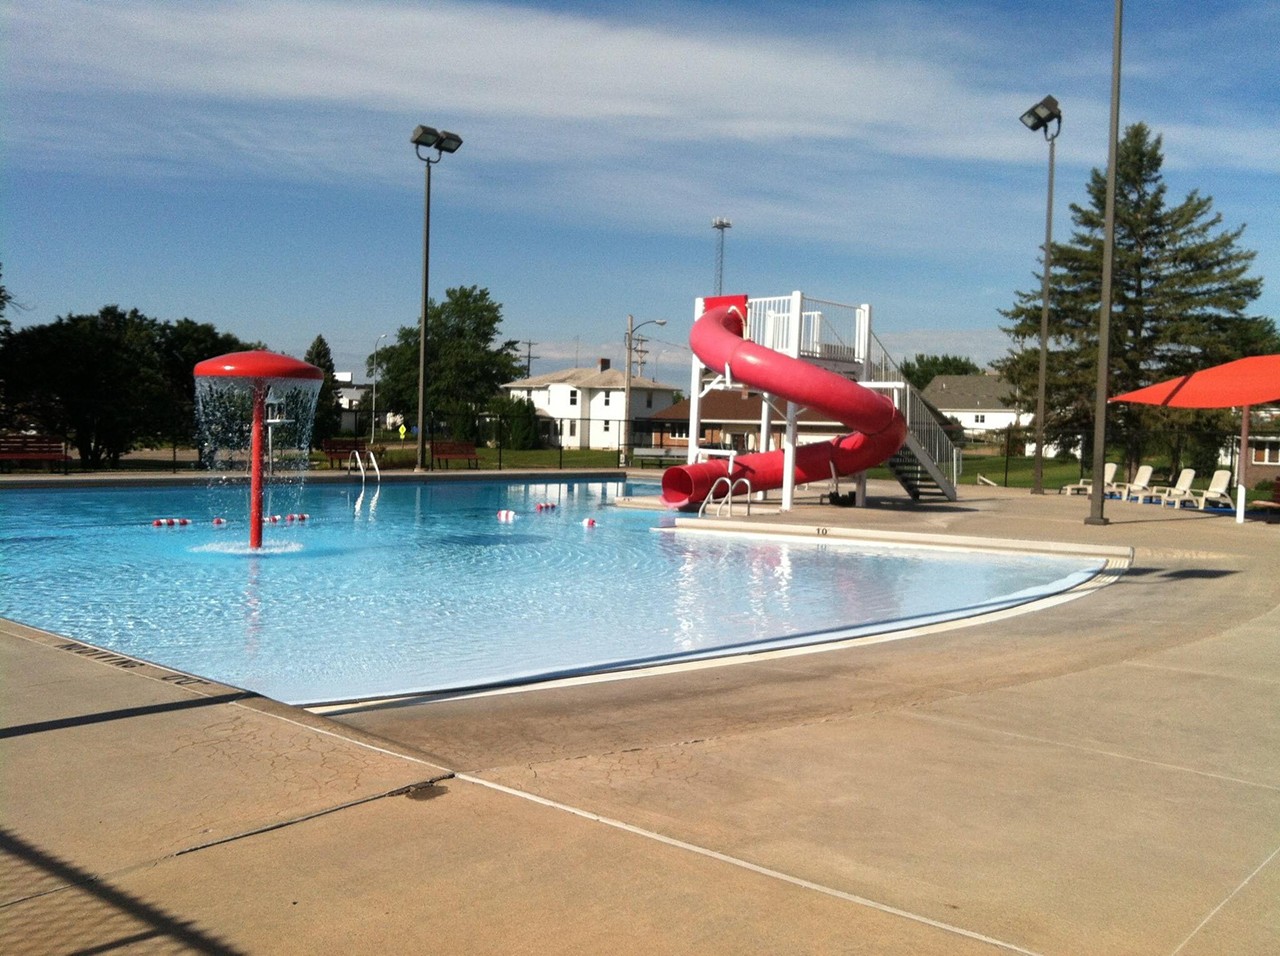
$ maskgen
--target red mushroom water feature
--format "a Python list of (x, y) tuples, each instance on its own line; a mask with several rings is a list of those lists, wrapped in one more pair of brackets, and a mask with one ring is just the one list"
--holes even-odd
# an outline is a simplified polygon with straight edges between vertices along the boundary
[(251, 400), (252, 410), (249, 455), (250, 489), (250, 548), (261, 549), (263, 529), (263, 480), (265, 413), (268, 395), (273, 388), (294, 388), (306, 385), (314, 410), (314, 398), (325, 373), (320, 368), (285, 355), (262, 350), (230, 353), (198, 363), (194, 368), (199, 396), (201, 380), (216, 384), (224, 390), (245, 395)]

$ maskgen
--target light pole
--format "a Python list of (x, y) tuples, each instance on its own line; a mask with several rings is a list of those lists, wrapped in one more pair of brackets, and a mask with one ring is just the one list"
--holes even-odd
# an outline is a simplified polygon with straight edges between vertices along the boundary
[(1040, 332), (1036, 408), (1036, 448), (1034, 460), (1033, 494), (1043, 494), (1043, 452), (1044, 448), (1048, 333), (1050, 302), (1050, 284), (1053, 200), (1054, 189), (1055, 149), (1056, 139), (1061, 129), (1062, 113), (1054, 96), (1047, 96), (1021, 116), (1021, 122), (1032, 131), (1042, 130), (1049, 145), (1048, 192), (1043, 260), (1042, 305)]
[[(415, 128), (411, 138), (417, 157), (425, 163), (425, 192), (423, 238), (423, 256), (418, 383), (417, 441), (416, 445), (415, 472), (423, 472), (426, 468), (426, 429), (429, 418), (426, 413), (426, 366), (429, 287), (430, 200), (431, 194), (431, 167), (442, 158), (444, 152), (453, 153), (462, 145), (462, 139), (459, 135), (446, 131), (439, 131), (431, 127), (420, 125)], [(423, 148), (436, 151), (434, 157), (423, 155)]]
[(371, 436), (370, 440), (371, 444), (376, 440), (375, 436), (376, 424), (376, 393), (378, 377), (378, 367), (377, 360), (379, 343), (384, 339), (388, 337), (386, 333), (382, 333), (375, 341), (375, 347), (373, 353), (373, 377), (371, 401)]
[(727, 218), (717, 217), (712, 220), (712, 227), (718, 231), (717, 252), (715, 274), (715, 292), (717, 296), (722, 295), (722, 287), (725, 231), (733, 225)]
[(1112, 270), (1114, 253), (1115, 209), (1121, 73), (1123, 0), (1114, 0), (1113, 48), (1108, 161), (1104, 214), (1104, 243), (1101, 282), (1101, 301), (1099, 313), (1099, 324), (1092, 477), (1090, 514), (1085, 520), (1086, 525), (1105, 525), (1110, 522), (1104, 515), (1105, 484), (1103, 480), (1105, 467), (1106, 416), (1109, 362), (1109, 331), (1112, 306)]
[(621, 436), (622, 444), (622, 453), (624, 457), (630, 457), (631, 433), (631, 400), (632, 378), (632, 357), (634, 345), (634, 336), (635, 330), (650, 324), (665, 326), (667, 320), (663, 319), (648, 320), (635, 326), (633, 315), (627, 314), (627, 330), (625, 338), (624, 402), (624, 422)]

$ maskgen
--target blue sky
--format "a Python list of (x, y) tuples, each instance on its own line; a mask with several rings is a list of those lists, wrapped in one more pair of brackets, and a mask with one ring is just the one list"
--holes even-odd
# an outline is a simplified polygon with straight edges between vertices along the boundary
[[(1057, 152), (1056, 240), (1065, 240), (1091, 168), (1105, 166), (1114, 0), (974, 2), (529, 2), (45, 0), (4, 2), (0, 256), (17, 326), (116, 304), (165, 320), (189, 317), (299, 356), (319, 333), (330, 342), (338, 368), (358, 373), (379, 335), (418, 320), (424, 175), (408, 138), (419, 122), (458, 132), (465, 144), (433, 171), (431, 293), (477, 283), (504, 305), (503, 337), (533, 341), (534, 373), (621, 356), (627, 314), (669, 323), (647, 328), (658, 378), (686, 384), (693, 298), (713, 291), (717, 216), (727, 217), (724, 291), (773, 296), (797, 289), (822, 299), (874, 305), (876, 334), (897, 357), (949, 351), (985, 363), (1008, 349), (996, 311), (1033, 284), (1044, 227), (1047, 145), (1018, 122), (1019, 114), (1050, 92), (1065, 111)], [(1254, 273), (1269, 280), (1254, 312), (1280, 319), (1280, 1), (1130, 0), (1125, 9), (1122, 125), (1143, 121), (1162, 134), (1171, 202), (1197, 188), (1257, 255)]]

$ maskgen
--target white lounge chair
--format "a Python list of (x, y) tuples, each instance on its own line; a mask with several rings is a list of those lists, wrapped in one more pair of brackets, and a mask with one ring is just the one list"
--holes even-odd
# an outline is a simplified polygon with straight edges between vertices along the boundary
[(1232, 473), (1228, 470), (1216, 470), (1212, 476), (1208, 487), (1203, 490), (1192, 490), (1191, 496), (1199, 510), (1204, 510), (1209, 502), (1223, 505), (1229, 508), (1234, 507), (1234, 503), (1228, 491)]
[[(1078, 482), (1062, 486), (1059, 490), (1059, 494), (1091, 494), (1093, 485), (1092, 478), (1084, 478)], [(1104, 468), (1103, 482), (1105, 494), (1118, 493), (1119, 489), (1114, 480), (1118, 465), (1112, 462), (1106, 462)]]
[(1136, 470), (1133, 480), (1120, 485), (1120, 496), (1122, 500), (1128, 501), (1135, 498), (1141, 500), (1152, 492), (1150, 482), (1153, 471), (1153, 467), (1149, 465), (1142, 465)]
[(1162, 506), (1168, 504), (1176, 508), (1181, 506), (1183, 501), (1192, 501), (1191, 490), (1191, 485), (1195, 477), (1195, 470), (1190, 468), (1183, 468), (1174, 484), (1170, 486), (1160, 486), (1153, 489), (1150, 496)]

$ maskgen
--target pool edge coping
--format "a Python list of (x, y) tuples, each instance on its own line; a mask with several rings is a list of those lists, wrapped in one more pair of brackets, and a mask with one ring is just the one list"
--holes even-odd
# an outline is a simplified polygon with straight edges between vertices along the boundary
[(687, 672), (765, 660), (771, 660), (863, 647), (952, 631), (1043, 610), (1087, 595), (1115, 583), (1133, 564), (1135, 553), (1133, 547), (1067, 543), (833, 527), (818, 525), (762, 524), (730, 519), (677, 518), (674, 526), (655, 530), (659, 533), (693, 532), (805, 538), (809, 540), (839, 539), (907, 548), (939, 549), (962, 552), (1025, 553), (1099, 558), (1104, 564), (1096, 573), (1066, 589), (973, 615), (915, 624), (872, 634), (854, 635), (792, 646), (738, 652), (727, 655), (603, 670), (597, 673), (554, 676), (539, 680), (495, 684), (457, 689), (295, 705), (312, 713), (325, 716), (411, 705), (519, 694)]

